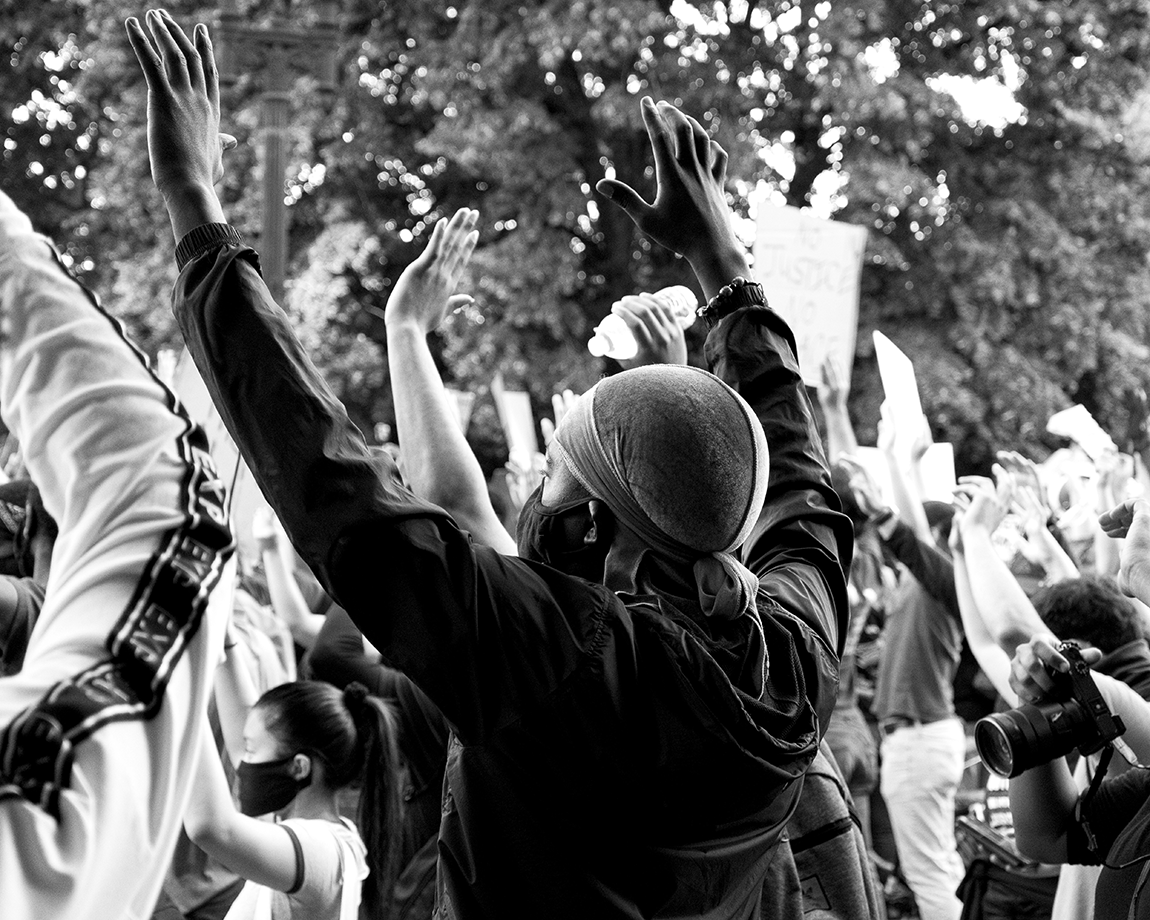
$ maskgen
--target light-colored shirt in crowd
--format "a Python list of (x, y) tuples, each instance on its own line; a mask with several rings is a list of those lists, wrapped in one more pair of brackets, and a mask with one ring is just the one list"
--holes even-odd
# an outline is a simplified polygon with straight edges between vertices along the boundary
[(273, 890), (249, 881), (233, 903), (224, 920), (357, 920), (362, 884), (368, 873), (365, 847), (354, 824), (342, 817), (339, 823), (322, 819), (288, 819), (280, 825), (291, 829), (299, 843), (302, 866), (302, 884), (298, 890), (290, 894)]

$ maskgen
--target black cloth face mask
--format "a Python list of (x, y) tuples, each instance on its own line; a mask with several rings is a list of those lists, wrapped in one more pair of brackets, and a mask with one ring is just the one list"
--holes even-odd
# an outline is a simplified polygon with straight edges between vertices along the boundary
[[(529, 496), (520, 513), (517, 525), (517, 546), (520, 557), (529, 561), (544, 563), (569, 574), (595, 581), (602, 581), (607, 541), (585, 542), (583, 538), (592, 523), (589, 506), (590, 497), (583, 497), (552, 506), (542, 505), (542, 483)], [(565, 526), (573, 523), (578, 524), (574, 529), (580, 535), (577, 542), (568, 539)]]
[(295, 759), (293, 754), (280, 760), (253, 763), (241, 760), (237, 767), (238, 791), (241, 812), (245, 815), (256, 817), (281, 810), (291, 803), (300, 790), (310, 785), (311, 779), (310, 773), (300, 781), (290, 775), (290, 764)]

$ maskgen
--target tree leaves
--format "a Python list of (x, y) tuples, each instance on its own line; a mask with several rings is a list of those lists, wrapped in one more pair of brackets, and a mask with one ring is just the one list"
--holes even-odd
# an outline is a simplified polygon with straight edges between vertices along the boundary
[[(333, 100), (322, 99), (304, 82), (296, 89), (286, 195), (291, 200), (292, 240), (288, 304), (313, 352), (364, 429), (391, 421), (381, 312), (394, 279), (420, 249), (436, 219), (466, 205), (482, 211), (482, 235), (468, 283), (479, 310), (452, 317), (435, 343), (448, 378), (481, 394), (473, 435), (489, 468), (502, 461), (486, 388), (495, 370), (531, 392), (540, 413), (557, 387), (585, 388), (610, 367), (585, 353), (590, 329), (620, 295), (694, 280), (683, 262), (638, 237), (628, 218), (593, 192), (595, 180), (611, 172), (649, 193), (654, 179), (637, 101), (644, 94), (670, 99), (700, 117), (730, 152), (731, 200), (741, 218), (749, 218), (757, 184), (870, 229), (851, 406), (863, 441), (872, 438), (881, 393), (867, 333), (882, 328), (914, 359), (936, 438), (955, 441), (961, 471), (983, 471), (998, 447), (1042, 455), (1055, 444), (1044, 433), (1046, 414), (1080, 400), (1113, 432), (1130, 426), (1129, 392), (1146, 384), (1150, 289), (1147, 145), (1138, 112), (1148, 80), (1146, 11), (1132, 0), (1098, 0), (1062, 5), (1023, 0), (845, 3), (684, 3), (521, 0), (455, 4), (386, 4), (345, 2), (340, 85)], [(174, 275), (166, 221), (147, 175), (141, 82), (123, 41), (119, 0), (66, 0), (50, 4), (0, 2), (5, 48), (5, 188), (36, 217), (151, 350), (173, 341), (166, 295)], [(223, 196), (231, 220), (259, 242), (259, 101), (243, 78), (225, 92), (225, 122), (242, 145), (228, 156)], [(982, 103), (961, 102), (964, 89), (989, 78), (1013, 89), (1022, 109), (1013, 121)], [(252, 23), (285, 8), (281, 0), (249, 0), (241, 6)], [(184, 0), (172, 9), (180, 20), (212, 19), (207, 3)]]

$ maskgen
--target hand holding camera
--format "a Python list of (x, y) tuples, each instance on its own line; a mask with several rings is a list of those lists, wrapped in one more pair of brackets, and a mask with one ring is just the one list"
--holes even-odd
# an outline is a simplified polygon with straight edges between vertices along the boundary
[(1112, 713), (1091, 677), (1090, 664), (1098, 661), (1102, 654), (1096, 649), (1080, 650), (1075, 642), (1059, 642), (1053, 635), (1036, 636), (1017, 649), (1009, 681), (1023, 703), (1018, 708), (984, 717), (975, 726), (975, 741), (980, 756), (988, 769), (1001, 776), (1014, 777), (1034, 766), (1062, 757), (1076, 748), (1084, 756), (1097, 752), (1123, 733), (1125, 728), (1120, 718)]

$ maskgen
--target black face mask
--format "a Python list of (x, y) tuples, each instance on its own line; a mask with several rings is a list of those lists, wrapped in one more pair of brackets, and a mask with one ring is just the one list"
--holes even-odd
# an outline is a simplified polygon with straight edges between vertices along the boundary
[[(587, 497), (580, 498), (554, 506), (543, 506), (542, 501), (542, 484), (529, 495), (520, 513), (517, 526), (517, 544), (520, 557), (530, 561), (545, 563), (566, 573), (596, 581), (602, 581), (607, 541), (600, 540), (588, 544), (583, 538), (592, 522), (588, 505), (591, 499)], [(566, 531), (569, 524), (574, 534), (569, 538)]]
[(238, 789), (241, 812), (246, 815), (256, 817), (281, 810), (291, 803), (300, 790), (311, 784), (310, 773), (300, 781), (290, 775), (290, 765), (295, 755), (291, 756), (280, 760), (254, 763), (241, 760), (237, 767)]

